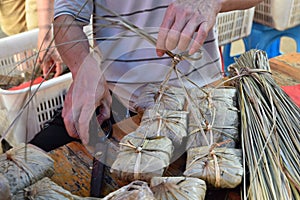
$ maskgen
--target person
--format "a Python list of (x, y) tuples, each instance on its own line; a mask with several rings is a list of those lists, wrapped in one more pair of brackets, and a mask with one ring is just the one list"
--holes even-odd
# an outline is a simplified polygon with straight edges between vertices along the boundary
[(31, 30), (37, 28), (39, 28), (37, 47), (40, 49), (39, 54), (38, 61), (41, 66), (44, 77), (51, 67), (53, 72), (55, 72), (54, 76), (56, 77), (60, 75), (62, 72), (63, 67), (61, 59), (53, 42), (52, 30), (51, 26), (53, 18), (54, 0), (18, 0), (14, 1), (8, 0), (4, 0), (0, 2), (0, 23), (2, 32), (8, 36), (9, 36)]
[(37, 46), (39, 50), (38, 58), (38, 62), (43, 73), (43, 76), (46, 77), (49, 72), (54, 72), (54, 78), (62, 74), (63, 69), (63, 63), (59, 54), (55, 46), (53, 35), (52, 25), (54, 12), (54, 0), (36, 0), (37, 7), (38, 23), (38, 27), (39, 29)]
[[(24, 32), (34, 29), (38, 27), (37, 9), (36, 0), (0, 0), (0, 20), (1, 36), (3, 37), (10, 36)], [(1, 141), (0, 148), (0, 153), (6, 151), (18, 142), (16, 140), (14, 137), (9, 136)], [(29, 56), (30, 58), (30, 54), (28, 51), (26, 56), (22, 52), (19, 54), (15, 54), (14, 57), (16, 63), (20, 63), (15, 67), (20, 70), (27, 70), (28, 68), (27, 64), (22, 62), (25, 58), (23, 57)], [(4, 115), (4, 117), (0, 126), (0, 130), (7, 130), (9, 126), (9, 123), (6, 118), (8, 116)], [(12, 135), (11, 131), (8, 135)]]
[(0, 23), (2, 31), (8, 36), (16, 34), (37, 28), (38, 24), (37, 20), (37, 9), (36, 0), (17, 0), (13, 1), (9, 0), (2, 0), (0, 3)]
[[(73, 82), (66, 96), (64, 107), (62, 113), (66, 129), (71, 137), (80, 138), (86, 144), (89, 140), (89, 121), (96, 107), (101, 106), (99, 119), (100, 123), (110, 117), (111, 101), (111, 92), (115, 94), (122, 103), (132, 111), (136, 109), (136, 100), (146, 83), (159, 83), (163, 81), (168, 70), (172, 59), (167, 55), (165, 51), (186, 52), (191, 56), (201, 49), (203, 54), (202, 60), (182, 61), (177, 66), (183, 74), (193, 80), (201, 87), (222, 78), (220, 54), (219, 53), (215, 27), (216, 17), (219, 12), (250, 8), (261, 2), (261, 0), (251, 0), (241, 1), (229, 0), (225, 1), (215, 0), (210, 1), (202, 0), (185, 0), (139, 1), (131, 0), (122, 2), (114, 0), (87, 1), (83, 0), (74, 1), (56, 0), (55, 4), (54, 25), (55, 41), (63, 61), (71, 70), (73, 77)], [(139, 35), (131, 32), (121, 26), (117, 26), (118, 17), (102, 7), (103, 6), (112, 10), (123, 18), (157, 38), (155, 47)], [(90, 22), (92, 15), (95, 42), (95, 46), (91, 48), (83, 31), (83, 26)], [(176, 84), (176, 75), (172, 74), (171, 79)]]
[(62, 61), (53, 42), (52, 28), (51, 26), (53, 18), (54, 0), (18, 0), (14, 1), (8, 0), (2, 0), (0, 3), (0, 19), (1, 31), (8, 36), (20, 33), (37, 28), (39, 28), (38, 39), (37, 45), (40, 50), (38, 60), (43, 72), (44, 77), (51, 67), (53, 72), (55, 72), (54, 76), (57, 77), (62, 73), (63, 66)]
[[(38, 27), (38, 23), (37, 8), (36, 0), (18, 0), (14, 1), (8, 0), (4, 0), (0, 2), (0, 26), (3, 33), (2, 37), (10, 36), (32, 30)], [(27, 52), (27, 56), (22, 52), (14, 55), (15, 62), (20, 64), (15, 68), (22, 71), (30, 70), (28, 63), (24, 63), (24, 59), (31, 56), (33, 53)]]

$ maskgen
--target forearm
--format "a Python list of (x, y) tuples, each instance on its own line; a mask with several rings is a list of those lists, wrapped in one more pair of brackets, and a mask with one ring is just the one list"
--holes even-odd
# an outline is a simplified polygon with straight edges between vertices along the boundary
[(38, 21), (39, 33), (45, 36), (46, 38), (44, 39), (51, 39), (52, 34), (51, 29), (51, 25), (53, 20), (54, 0), (37, 0), (38, 19)]
[(89, 44), (86, 36), (83, 30), (83, 26), (75, 22), (73, 16), (63, 15), (58, 17), (54, 21), (54, 25), (55, 43), (58, 50), (64, 63), (68, 66), (71, 71), (74, 79), (82, 63), (89, 53)]
[(250, 8), (257, 5), (258, 4), (264, 0), (220, 0), (222, 5), (221, 12), (223, 12), (235, 10), (241, 10)]

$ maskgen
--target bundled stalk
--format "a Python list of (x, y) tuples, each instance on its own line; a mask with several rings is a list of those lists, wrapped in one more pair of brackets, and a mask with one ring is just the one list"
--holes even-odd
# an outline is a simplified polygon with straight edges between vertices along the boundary
[(151, 178), (155, 176), (162, 176), (167, 166), (169, 166), (173, 151), (173, 146), (171, 140), (166, 137), (145, 138), (144, 133), (132, 132), (124, 137), (120, 142), (120, 150), (118, 154), (116, 159), (111, 168), (112, 175), (116, 177), (117, 180), (121, 180), (120, 184), (126, 183), (127, 184), (135, 180), (140, 180), (150, 182)]
[(177, 177), (153, 177), (151, 180), (151, 189), (153, 192), (156, 199), (163, 200), (172, 200), (170, 199), (179, 200), (204, 200), (206, 192), (206, 183), (202, 180), (197, 178)]
[(29, 199), (42, 200), (101, 200), (99, 199), (106, 200), (138, 200), (142, 199), (149, 200), (155, 200), (154, 196), (147, 183), (140, 181), (135, 181), (109, 194), (105, 198), (85, 197), (81, 197), (73, 194), (63, 188), (55, 183), (47, 177), (46, 177), (32, 185), (23, 189), (18, 191), (12, 198), (12, 200), (25, 200)]
[(206, 146), (202, 147), (193, 148), (188, 150), (186, 171), (185, 169), (184, 174), (186, 176), (199, 178), (206, 181), (209, 184), (217, 188), (234, 188), (240, 184), (242, 180), (243, 173), (242, 160), (242, 153), (240, 149), (228, 148), (212, 148)]
[(18, 191), (13, 197), (12, 200), (25, 200), (29, 199), (42, 200), (75, 200), (86, 199), (72, 194), (68, 191), (64, 189), (63, 188), (52, 181), (47, 177), (45, 177), (34, 184), (30, 186)]
[(54, 171), (54, 161), (44, 152), (40, 149), (28, 143), (26, 147), (25, 144), (22, 144), (13, 148), (0, 156), (0, 171), (6, 178), (9, 182), (10, 188), (11, 193), (13, 194), (22, 189), (36, 182), (46, 176), (49, 177), (53, 175)]
[[(245, 159), (249, 169), (249, 177), (245, 177), (244, 199), (271, 199), (275, 200), (280, 199), (300, 199), (300, 135), (300, 110), (277, 84), (272, 78), (269, 63), (265, 52), (257, 50), (252, 50), (247, 52), (237, 59), (235, 64), (230, 67), (231, 71), (231, 76), (238, 77), (236, 82), (239, 94), (238, 100), (241, 112), (241, 129), (243, 150)], [(249, 182), (248, 193), (246, 190), (246, 183)]]
[(159, 110), (147, 109), (144, 113), (141, 122), (140, 126), (138, 129), (139, 131), (144, 133), (148, 138), (163, 136), (167, 137), (173, 142), (174, 146), (180, 146), (182, 143), (183, 138), (187, 136), (187, 118), (188, 112), (184, 111), (161, 110)]
[(184, 93), (182, 89), (177, 87), (166, 85), (160, 86), (162, 85), (154, 84), (147, 84), (141, 93), (141, 94), (138, 98), (136, 107), (140, 108), (140, 109), (144, 110), (156, 107), (158, 107), (158, 109), (169, 110), (183, 110), (183, 109), (185, 102), (185, 98)]
[(234, 148), (237, 146), (239, 139), (239, 129), (238, 131), (239, 123), (238, 110), (236, 106), (236, 88), (229, 87), (227, 88), (205, 88), (201, 89), (195, 88), (189, 90), (191, 97), (192, 103), (188, 104), (188, 108), (191, 114), (189, 116), (189, 133), (187, 145), (188, 148), (192, 148), (197, 147), (211, 145), (217, 143), (219, 143), (230, 140), (232, 141), (230, 143), (226, 143), (226, 147)]
[(238, 146), (239, 136), (238, 131), (239, 123), (238, 110), (236, 106), (236, 88), (197, 88), (189, 90), (190, 98), (187, 105), (190, 112), (189, 123), (189, 129), (187, 147), (187, 160), (186, 169), (184, 173), (185, 176), (201, 178), (201, 179), (206, 181), (210, 186), (217, 188), (233, 188), (237, 186), (241, 183), (243, 174), (242, 158), (241, 149), (236, 149)]
[(7, 179), (6, 180), (5, 176), (0, 173), (0, 196), (2, 200), (9, 200), (11, 199), (11, 195), (9, 183)]
[(155, 200), (154, 196), (147, 183), (142, 181), (134, 181), (129, 184), (125, 186), (124, 186), (117, 190), (109, 194), (105, 197), (104, 196), (103, 200), (142, 200), (140, 199), (147, 200)]

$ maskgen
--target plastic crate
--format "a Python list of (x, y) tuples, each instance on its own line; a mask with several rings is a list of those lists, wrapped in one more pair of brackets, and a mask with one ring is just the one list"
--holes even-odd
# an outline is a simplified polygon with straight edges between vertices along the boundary
[(254, 7), (249, 9), (243, 10), (239, 10), (227, 12), (219, 13), (217, 17), (218, 34), (218, 38), (219, 46), (223, 46), (224, 45), (243, 38), (249, 35), (251, 31), (253, 21), (254, 13)]
[[(30, 88), (26, 88), (18, 90), (8, 90), (0, 89), (0, 107), (7, 115), (7, 119), (12, 126), (12, 128), (6, 138), (13, 145), (23, 142), (27, 142), (33, 138), (35, 134), (39, 132), (46, 121), (50, 120), (54, 113), (57, 109), (63, 107), (64, 97), (72, 81), (71, 73), (68, 73), (61, 76), (46, 81), (41, 84), (34, 85)], [(19, 75), (28, 70), (33, 70), (34, 65), (37, 55), (35, 50), (37, 43), (38, 29), (26, 32), (1, 39), (0, 40), (0, 75)], [(2, 134), (6, 130), (1, 130)]]
[(259, 4), (255, 7), (254, 21), (271, 27), (281, 31), (285, 30), (289, 28), (294, 27), (300, 24), (300, 0), (265, 0)]

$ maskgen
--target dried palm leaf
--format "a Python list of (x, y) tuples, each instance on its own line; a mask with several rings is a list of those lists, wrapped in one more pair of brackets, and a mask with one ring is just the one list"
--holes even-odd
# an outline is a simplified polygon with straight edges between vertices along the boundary
[(168, 110), (183, 110), (183, 109), (185, 102), (185, 97), (182, 89), (177, 87), (171, 86), (166, 85), (163, 91), (161, 85), (155, 84), (147, 84), (139, 96), (137, 100), (136, 107), (140, 108), (143, 110), (150, 109), (148, 108), (153, 108), (156, 103), (159, 102), (159, 109)]
[(206, 185), (205, 181), (202, 180), (197, 178), (183, 177), (153, 177), (151, 180), (151, 189), (153, 192), (156, 199), (163, 200), (204, 200), (206, 192)]
[[(249, 170), (249, 177), (245, 176), (244, 189), (244, 199), (300, 199), (300, 136), (300, 109), (292, 101), (288, 96), (276, 83), (272, 77), (268, 59), (264, 51), (252, 50), (242, 55), (237, 59), (235, 64), (230, 67), (231, 71), (231, 76), (236, 77), (236, 85), (238, 89), (239, 96), (238, 100), (241, 112), (241, 121), (242, 141), (244, 157)], [(248, 181), (249, 183), (248, 191), (246, 187)]]
[[(18, 191), (15, 195), (12, 196), (11, 200), (102, 200), (102, 198), (90, 197), (83, 197), (76, 195), (73, 194), (69, 191), (65, 189), (51, 180), (50, 178), (46, 177), (45, 177), (34, 184), (27, 187), (23, 189)], [(131, 191), (132, 196), (134, 196), (135, 192)], [(138, 188), (131, 187), (130, 189), (135, 189), (137, 190)], [(146, 196), (146, 192), (144, 192), (144, 196)], [(117, 198), (110, 198), (112, 199), (119, 199)], [(127, 197), (130, 196), (127, 193)], [(108, 200), (109, 198), (103, 198)], [(142, 194), (139, 196), (143, 197)], [(133, 198), (128, 198), (131, 199), (135, 199)]]
[(11, 195), (9, 183), (8, 181), (3, 174), (0, 173), (0, 196), (2, 200), (9, 200), (11, 199)]
[(53, 175), (54, 171), (54, 161), (44, 152), (40, 149), (34, 146), (29, 144), (25, 148), (25, 144), (20, 144), (19, 146), (15, 147), (8, 151), (4, 154), (0, 155), (0, 171), (7, 179), (9, 181), (10, 189), (13, 194), (18, 191), (36, 182), (46, 176), (49, 177)]
[[(234, 148), (239, 141), (239, 119), (238, 110), (236, 106), (236, 89), (231, 87), (232, 88), (210, 88), (206, 87), (201, 89), (195, 88), (188, 90), (191, 97), (192, 103), (187, 105), (189, 110), (193, 109), (194, 115), (189, 115), (189, 133), (187, 147), (190, 148), (211, 145), (215, 143), (220, 143), (229, 139), (233, 142), (225, 144), (227, 147)], [(201, 124), (198, 124), (200, 120)]]
[(217, 188), (234, 188), (240, 184), (242, 180), (243, 173), (242, 158), (242, 152), (240, 149), (228, 148), (213, 148), (206, 146), (200, 147), (189, 149), (187, 153), (187, 162), (186, 169), (184, 173), (185, 176), (199, 178), (206, 181), (209, 184)]
[(174, 146), (178, 146), (181, 145), (183, 138), (187, 136), (187, 118), (188, 112), (184, 111), (161, 110), (159, 110), (147, 109), (144, 113), (142, 118), (141, 121), (140, 128), (139, 126), (138, 131), (143, 133), (149, 138), (157, 137), (162, 136), (168, 137), (173, 142)]
[(125, 182), (128, 183), (134, 180), (141, 180), (150, 182), (150, 179), (155, 176), (162, 176), (165, 169), (170, 163), (170, 158), (171, 160), (173, 150), (173, 146), (171, 140), (166, 137), (145, 138), (144, 135), (136, 132), (134, 132), (127, 135), (121, 140), (120, 145), (120, 150), (115, 161), (111, 167), (111, 171), (116, 178)]
[(12, 200), (59, 200), (75, 200), (84, 199), (77, 196), (73, 195), (68, 191), (64, 189), (63, 188), (52, 181), (47, 177), (45, 177), (34, 184), (30, 186), (18, 191), (13, 197)]
[(117, 190), (109, 194), (105, 197), (104, 196), (103, 200), (139, 200), (143, 199), (148, 200), (155, 200), (154, 196), (147, 183), (146, 182), (138, 181), (134, 181), (129, 184), (125, 186), (124, 186)]

